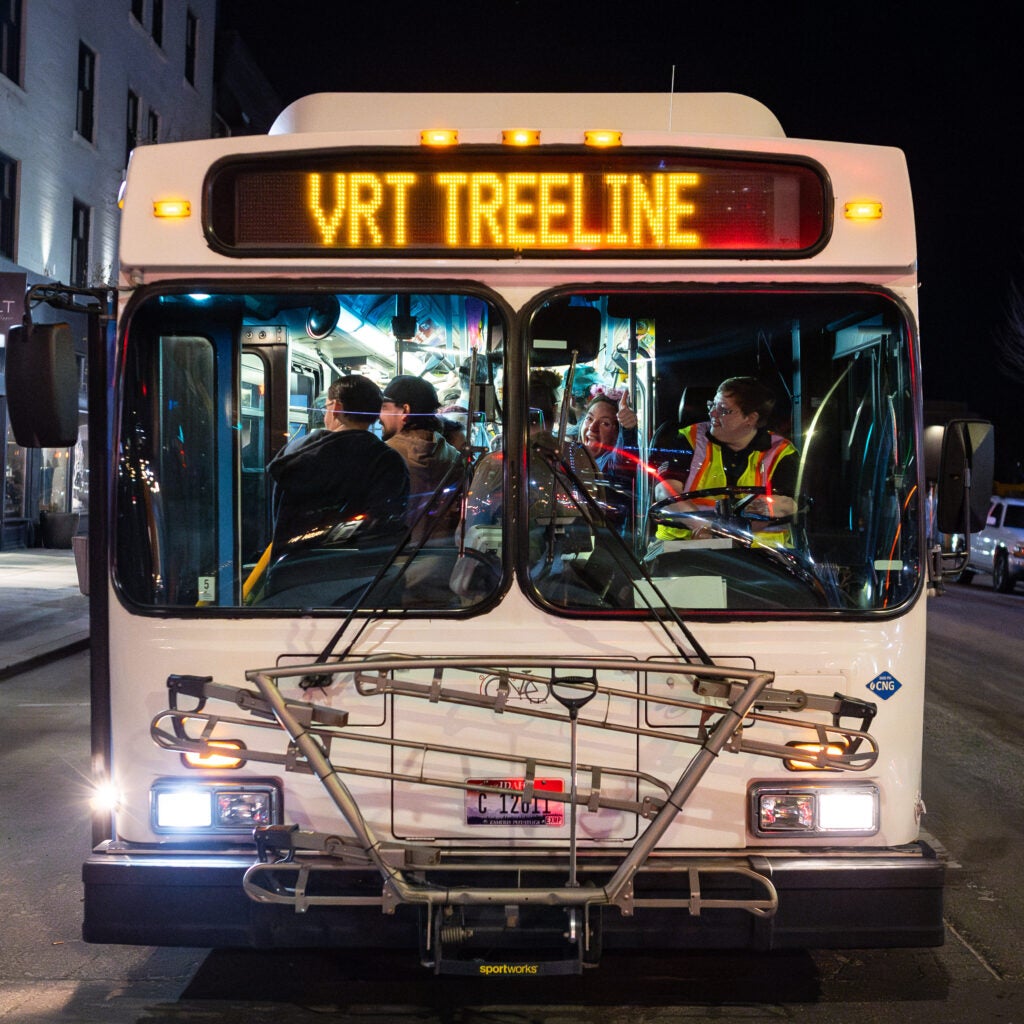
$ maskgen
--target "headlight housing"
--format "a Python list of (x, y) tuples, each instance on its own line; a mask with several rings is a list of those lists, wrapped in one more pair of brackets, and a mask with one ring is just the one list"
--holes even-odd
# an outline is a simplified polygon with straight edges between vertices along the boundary
[(814, 838), (866, 836), (877, 834), (880, 827), (880, 799), (878, 787), (872, 783), (756, 783), (749, 791), (749, 829), (755, 836), (773, 838)]
[(245, 783), (183, 779), (161, 779), (151, 787), (150, 802), (151, 824), (154, 832), (161, 834), (181, 834), (229, 835), (250, 834), (255, 827), (281, 823), (281, 798), (278, 786), (272, 781), (257, 781)]

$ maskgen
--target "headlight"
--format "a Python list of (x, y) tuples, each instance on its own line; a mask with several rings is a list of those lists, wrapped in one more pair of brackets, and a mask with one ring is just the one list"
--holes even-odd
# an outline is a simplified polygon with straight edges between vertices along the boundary
[(280, 823), (280, 796), (277, 786), (272, 783), (241, 784), (217, 782), (196, 782), (165, 778), (155, 783), (151, 790), (151, 823), (155, 832), (167, 834), (174, 833), (238, 834), (251, 832), (255, 827)]
[(787, 785), (779, 783), (759, 783), (750, 789), (750, 829), (754, 835), (765, 837), (795, 836), (810, 837), (828, 837), (874, 835), (879, 829), (879, 792), (876, 785), (868, 783), (844, 784), (813, 784)]

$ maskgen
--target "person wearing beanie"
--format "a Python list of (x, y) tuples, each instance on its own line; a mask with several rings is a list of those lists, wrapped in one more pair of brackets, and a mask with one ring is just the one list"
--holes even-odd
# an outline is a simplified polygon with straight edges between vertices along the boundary
[(465, 462), (460, 452), (445, 440), (437, 411), (439, 402), (436, 390), (428, 380), (412, 375), (398, 375), (384, 388), (380, 416), (385, 443), (402, 456), (408, 469), (410, 480), (410, 495), (407, 519), (412, 528), (412, 543), (451, 544), (459, 520), (460, 508), (459, 496), (466, 469)]

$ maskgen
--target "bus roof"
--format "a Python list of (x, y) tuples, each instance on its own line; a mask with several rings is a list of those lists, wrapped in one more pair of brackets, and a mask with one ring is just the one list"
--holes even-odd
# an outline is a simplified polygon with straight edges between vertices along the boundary
[(282, 111), (270, 129), (270, 135), (368, 129), (405, 129), (452, 128), (461, 129), (526, 128), (554, 130), (598, 128), (639, 131), (661, 131), (777, 137), (786, 135), (774, 114), (760, 102), (738, 93), (318, 93), (297, 100)]

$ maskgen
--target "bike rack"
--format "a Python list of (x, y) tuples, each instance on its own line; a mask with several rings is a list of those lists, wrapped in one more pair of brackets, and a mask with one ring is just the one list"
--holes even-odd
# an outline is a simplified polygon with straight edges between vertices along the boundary
[[(252, 670), (245, 674), (254, 689), (220, 684), (208, 677), (170, 676), (170, 707), (154, 718), (150, 735), (164, 749), (203, 754), (229, 729), (245, 726), (267, 731), (268, 749), (244, 749), (245, 760), (317, 775), (351, 833), (347, 837), (276, 825), (255, 830), (258, 858), (245, 874), (244, 890), (256, 902), (291, 905), (299, 914), (314, 906), (378, 905), (387, 914), (404, 905), (422, 907), (424, 959), (441, 972), (473, 971), (445, 949), (491, 930), (516, 930), (523, 914), (545, 920), (535, 929), (560, 932), (573, 955), (552, 957), (541, 973), (566, 973), (590, 961), (597, 936), (593, 910), (610, 906), (629, 916), (636, 906), (678, 907), (695, 916), (710, 907), (740, 909), (760, 918), (774, 915), (779, 900), (770, 879), (747, 865), (743, 859), (658, 859), (657, 870), (685, 871), (690, 895), (638, 901), (633, 882), (638, 872), (654, 869), (648, 861), (715, 760), (726, 752), (793, 760), (789, 738), (819, 744), (821, 752), (799, 752), (799, 759), (824, 769), (861, 773), (875, 765), (879, 747), (867, 731), (876, 706), (852, 697), (774, 689), (772, 672), (629, 658), (430, 657), (396, 655), (349, 658)], [(398, 842), (380, 837), (364, 816), (345, 779), (367, 777), (454, 790), (516, 795), (532, 800), (539, 769), (569, 774), (569, 792), (544, 791), (547, 801), (570, 805), (570, 853), (516, 849), (507, 855), (430, 842)], [(329, 687), (345, 679), (353, 696), (464, 706), (489, 712), (507, 728), (523, 717), (569, 725), (571, 751), (567, 762), (541, 749), (528, 755), (412, 740), (350, 728), (347, 711), (283, 697), (278, 685), (286, 678)], [(693, 748), (676, 778), (663, 778), (609, 764), (577, 764), (577, 729), (616, 732)], [(579, 807), (629, 812), (648, 823), (624, 852), (589, 855), (577, 864), (575, 817)], [(700, 725), (690, 732), (623, 721), (579, 717), (580, 709), (600, 695), (606, 701), (632, 701), (644, 707), (697, 711)], [(522, 765), (523, 791), (426, 772), (426, 759), (432, 752)], [(375, 769), (343, 756), (350, 740), (420, 754), (419, 773)], [(381, 878), (380, 896), (313, 891), (312, 880), (372, 869)], [(721, 900), (703, 895), (705, 881), (727, 873), (746, 887), (743, 895)], [(649, 692), (651, 676), (687, 681), (693, 697)], [(537, 687), (554, 698), (545, 706), (508, 701), (514, 686)], [(786, 731), (786, 743), (751, 738), (752, 724), (769, 723)], [(602, 790), (604, 779), (627, 778), (636, 796)], [(613, 673), (635, 677), (635, 691), (603, 682)], [(270, 740), (284, 732), (288, 742), (274, 750)], [(842, 724), (853, 717), (860, 729)]]

